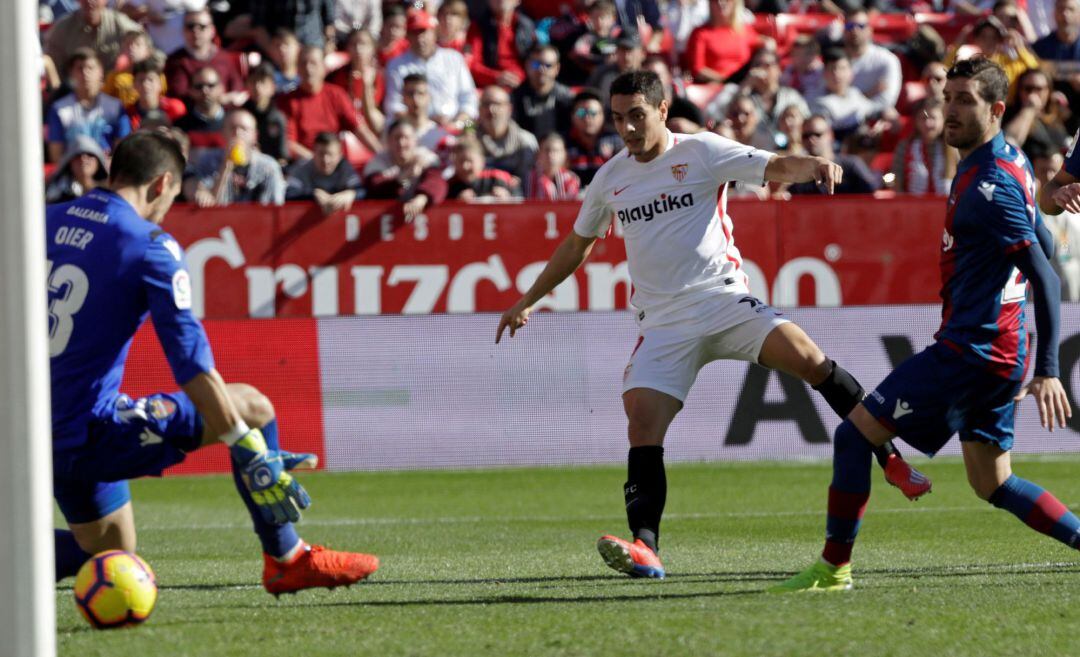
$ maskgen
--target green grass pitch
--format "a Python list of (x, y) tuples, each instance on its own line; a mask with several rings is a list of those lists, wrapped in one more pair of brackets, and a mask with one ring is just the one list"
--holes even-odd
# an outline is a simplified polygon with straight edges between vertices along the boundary
[[(161, 588), (157, 608), (146, 626), (128, 630), (96, 633), (76, 614), (69, 579), (57, 586), (59, 654), (74, 656), (362, 655), (395, 656), (745, 655), (749, 656), (1076, 655), (1080, 622), (1080, 556), (976, 498), (966, 486), (961, 462), (947, 459), (919, 464), (935, 481), (933, 494), (910, 504), (875, 473), (874, 490), (855, 553), (855, 592), (772, 596), (761, 590), (815, 560), (822, 544), (828, 463), (671, 465), (661, 553), (670, 577), (663, 581), (636, 581), (617, 575), (603, 565), (592, 544), (602, 533), (626, 534), (621, 497), (623, 467), (594, 467), (441, 472), (301, 474), (316, 503), (299, 527), (308, 541), (378, 553), (383, 565), (370, 581), (350, 589), (305, 592), (276, 600), (260, 589), (261, 557), (243, 508), (226, 476), (139, 481), (133, 484), (140, 553), (155, 569)], [(1080, 503), (1079, 458), (1021, 459), (1014, 470), (1055, 492), (1066, 505)]]

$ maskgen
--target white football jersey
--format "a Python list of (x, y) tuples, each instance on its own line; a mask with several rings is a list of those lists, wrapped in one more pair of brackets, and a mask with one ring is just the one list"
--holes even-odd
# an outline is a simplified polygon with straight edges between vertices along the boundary
[(674, 321), (693, 303), (716, 292), (748, 293), (747, 278), (741, 267), (741, 257), (734, 243), (732, 222), (726, 211), (726, 191), (729, 181), (763, 185), (766, 165), (774, 154), (743, 145), (710, 132), (689, 135), (668, 133), (666, 151), (647, 163), (637, 162), (625, 148), (600, 168), (587, 191), (573, 230), (583, 237), (604, 237), (614, 219), (620, 223), (624, 235), (629, 271), (635, 289), (630, 303), (639, 310), (638, 319), (644, 328)]

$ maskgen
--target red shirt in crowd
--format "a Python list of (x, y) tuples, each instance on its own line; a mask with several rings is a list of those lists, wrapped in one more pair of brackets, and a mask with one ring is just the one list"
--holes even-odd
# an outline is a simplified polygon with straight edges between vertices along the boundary
[(484, 39), (478, 25), (474, 23), (470, 28), (468, 38), (473, 57), (469, 65), (471, 74), (478, 89), (495, 84), (500, 73), (506, 71), (514, 73), (524, 82), (525, 72), (520, 62), (524, 58), (525, 53), (518, 54), (515, 41), (518, 19), (516, 12), (509, 26), (500, 22), (498, 26), (498, 68), (491, 68), (486, 65), (483, 57)]
[(168, 57), (165, 67), (168, 92), (174, 97), (183, 98), (188, 97), (191, 80), (197, 71), (208, 66), (217, 71), (225, 91), (233, 92), (245, 89), (246, 64), (241, 53), (220, 50), (209, 60), (199, 60), (191, 56), (185, 48), (181, 48)]
[[(327, 78), (327, 82), (343, 89), (354, 101), (359, 102), (363, 100), (363, 82), (359, 76), (355, 76), (348, 65), (339, 69)], [(382, 106), (385, 93), (385, 82), (383, 72), (379, 69), (374, 82), (374, 98), (377, 108)]]
[[(176, 98), (162, 96), (159, 99), (159, 108), (168, 118), (170, 122), (174, 124), (188, 112), (184, 102)], [(129, 117), (132, 131), (138, 130), (141, 124), (142, 114), (138, 103), (134, 103), (124, 107)]]
[(751, 26), (744, 25), (741, 31), (736, 31), (730, 27), (713, 27), (709, 25), (702, 25), (694, 30), (690, 35), (685, 52), (686, 66), (697, 80), (702, 68), (710, 68), (725, 78), (731, 76), (750, 60), (754, 46), (758, 40), (758, 35)]
[(406, 38), (402, 38), (387, 48), (378, 51), (377, 56), (380, 65), (384, 67), (392, 59), (404, 53), (409, 50), (409, 43)]
[(317, 134), (321, 132), (337, 133), (346, 130), (355, 130), (359, 125), (353, 103), (346, 91), (340, 87), (332, 84), (324, 84), (318, 93), (309, 93), (301, 87), (278, 99), (278, 106), (286, 118), (286, 136), (288, 140), (296, 142), (307, 148), (312, 148)]

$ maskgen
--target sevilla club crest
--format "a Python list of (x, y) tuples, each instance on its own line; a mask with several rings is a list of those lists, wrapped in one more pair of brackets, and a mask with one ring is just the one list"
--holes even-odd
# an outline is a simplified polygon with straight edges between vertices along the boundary
[(673, 176), (677, 181), (681, 183), (685, 178), (687, 174), (688, 168), (688, 163), (682, 163), (671, 166), (671, 171)]

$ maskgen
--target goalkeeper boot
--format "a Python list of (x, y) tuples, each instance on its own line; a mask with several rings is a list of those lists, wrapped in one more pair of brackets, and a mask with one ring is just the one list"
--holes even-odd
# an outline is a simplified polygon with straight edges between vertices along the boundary
[(598, 540), (597, 548), (601, 556), (610, 568), (634, 578), (654, 578), (661, 579), (665, 577), (665, 570), (656, 553), (639, 538), (632, 543), (611, 535), (605, 535)]
[(898, 488), (910, 500), (915, 501), (925, 494), (931, 491), (932, 483), (928, 478), (909, 464), (898, 453), (892, 453), (888, 457), (884, 470), (885, 481)]
[(319, 545), (304, 545), (297, 555), (287, 563), (280, 562), (272, 557), (264, 554), (263, 584), (268, 593), (278, 596), (283, 593), (294, 593), (300, 590), (312, 588), (335, 588), (339, 586), (349, 586), (362, 580), (376, 571), (379, 566), (379, 559), (373, 555), (331, 550)]
[(808, 591), (844, 591), (851, 590), (853, 586), (850, 563), (839, 566), (834, 566), (820, 559), (812, 566), (783, 582), (768, 589), (769, 593), (778, 593)]

